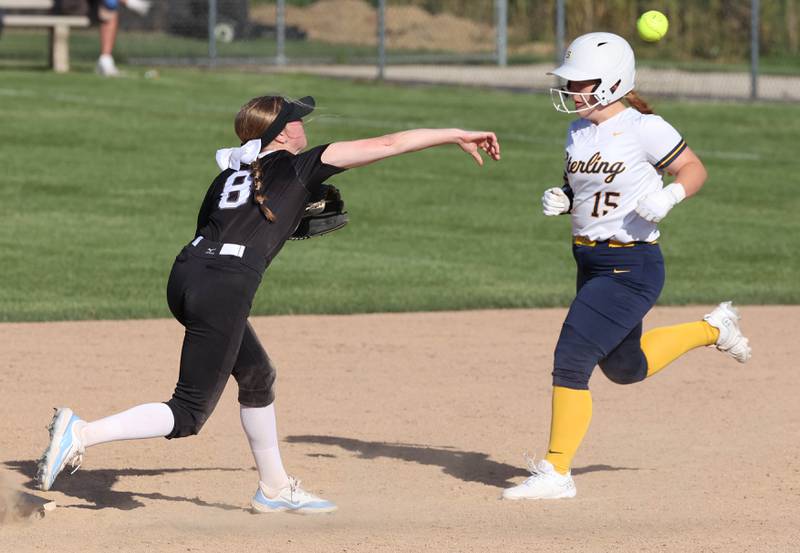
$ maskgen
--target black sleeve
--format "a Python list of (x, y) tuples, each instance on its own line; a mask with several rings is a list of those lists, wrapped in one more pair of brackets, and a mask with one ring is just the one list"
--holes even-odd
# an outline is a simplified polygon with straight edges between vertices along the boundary
[(560, 189), (565, 193), (569, 200), (569, 208), (566, 213), (570, 213), (573, 207), (574, 193), (569, 183), (568, 176), (565, 170), (563, 176), (563, 180), (564, 184)]
[(295, 156), (294, 161), (295, 169), (298, 176), (301, 181), (309, 191), (313, 193), (317, 187), (330, 177), (346, 170), (346, 168), (342, 168), (326, 164), (321, 161), (321, 156), (330, 144), (317, 146)]
[(220, 191), (218, 186), (224, 173), (223, 172), (211, 183), (198, 213), (197, 222), (197, 226), (195, 236), (199, 234), (200, 229), (204, 228), (208, 224), (210, 215), (213, 210), (214, 200), (219, 197)]

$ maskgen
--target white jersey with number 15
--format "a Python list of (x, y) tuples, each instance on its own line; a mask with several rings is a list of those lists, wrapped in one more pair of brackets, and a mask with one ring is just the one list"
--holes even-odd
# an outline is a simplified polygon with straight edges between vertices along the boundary
[(685, 141), (673, 127), (659, 116), (642, 114), (632, 108), (628, 109), (597, 125), (582, 119), (574, 121), (569, 128), (566, 141), (565, 182), (569, 184), (574, 194), (572, 212), (572, 231), (574, 236), (585, 236), (592, 240), (605, 240), (612, 239), (624, 242), (657, 240), (659, 233), (656, 224), (648, 222), (637, 215), (634, 209), (641, 198), (663, 187), (662, 170), (675, 160), (686, 147)]

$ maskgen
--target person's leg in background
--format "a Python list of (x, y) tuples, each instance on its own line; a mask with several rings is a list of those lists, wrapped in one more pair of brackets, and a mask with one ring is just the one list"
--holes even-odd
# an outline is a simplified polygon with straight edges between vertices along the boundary
[[(119, 20), (115, 2), (110, 2), (106, 0), (99, 3), (98, 8), (98, 19), (100, 23), (99, 33), (100, 35), (100, 54), (96, 66), (96, 72), (103, 76), (113, 77), (119, 75), (119, 71), (116, 66), (113, 56), (113, 49), (115, 44)], [(110, 3), (114, 7), (109, 7)]]
[[(119, 8), (120, 2), (116, 0), (94, 0), (90, 3), (94, 18), (99, 22), (100, 46), (100, 54), (96, 66), (96, 72), (103, 76), (115, 77), (120, 74), (113, 57), (113, 53), (119, 26)], [(144, 17), (149, 11), (151, 3), (147, 0), (123, 0), (122, 4)]]

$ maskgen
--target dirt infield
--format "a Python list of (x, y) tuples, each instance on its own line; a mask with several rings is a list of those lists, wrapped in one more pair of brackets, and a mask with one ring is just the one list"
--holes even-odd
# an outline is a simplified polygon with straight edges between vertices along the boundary
[[(2, 325), (0, 471), (0, 552), (277, 551), (329, 552), (366, 551), (800, 551), (800, 488), (798, 378), (800, 307), (743, 307), (744, 326), (754, 346), (754, 360), (744, 367), (710, 348), (692, 352), (647, 382), (628, 387), (611, 384), (598, 371), (593, 380), (594, 420), (574, 468), (579, 497), (555, 502), (503, 502), (499, 490), (525, 478), (522, 452), (542, 453), (549, 431), (550, 358), (564, 312), (560, 309), (348, 316), (256, 318), (254, 324), (279, 368), (277, 407), (285, 464), (308, 488), (340, 504), (338, 513), (309, 517), (283, 514), (255, 516), (244, 510), (258, 478), (239, 421), (234, 386), (228, 387), (216, 412), (198, 437), (170, 442), (160, 439), (92, 447), (78, 473), (62, 475), (50, 493), (31, 489), (36, 459), (44, 448), (51, 408), (65, 403), (90, 420), (142, 402), (167, 400), (175, 380), (182, 330), (173, 320)], [(656, 308), (646, 322), (647, 327), (699, 318), (705, 307)], [(36, 520), (13, 515), (18, 491), (59, 506)]]

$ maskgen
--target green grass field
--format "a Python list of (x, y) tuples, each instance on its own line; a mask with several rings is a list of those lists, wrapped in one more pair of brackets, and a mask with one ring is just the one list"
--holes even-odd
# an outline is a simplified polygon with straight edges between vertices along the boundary
[[(311, 144), (376, 135), (423, 125), (495, 129), (502, 141), (503, 161), (480, 168), (454, 146), (409, 155), (345, 173), (331, 180), (342, 189), (352, 221), (346, 228), (326, 238), (288, 244), (266, 274), (253, 313), (336, 313), (568, 305), (573, 293), (574, 270), (570, 251), (568, 218), (544, 218), (538, 202), (543, 189), (561, 182), (563, 134), (570, 117), (555, 113), (545, 96), (448, 87), (404, 87), (316, 78), (164, 69), (158, 79), (144, 79), (136, 68), (125, 79), (103, 80), (85, 72), (66, 75), (5, 70), (0, 73), (0, 136), (3, 146), (0, 215), (0, 321), (166, 317), (165, 285), (173, 257), (193, 236), (197, 208), (216, 170), (213, 158), (216, 148), (237, 144), (231, 122), (239, 106), (251, 97), (269, 91), (316, 96), (319, 108), (307, 128)], [(796, 239), (800, 226), (797, 178), (800, 168), (795, 144), (800, 131), (800, 106), (658, 101), (655, 108), (680, 129), (708, 166), (711, 178), (700, 195), (678, 206), (661, 226), (668, 277), (661, 304), (711, 303), (730, 298), (742, 303), (798, 303)]]

